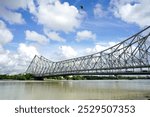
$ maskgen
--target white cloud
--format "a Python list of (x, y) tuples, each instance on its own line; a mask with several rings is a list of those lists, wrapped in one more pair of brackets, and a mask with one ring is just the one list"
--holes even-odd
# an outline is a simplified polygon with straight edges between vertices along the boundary
[(38, 0), (36, 1), (40, 4), (53, 4), (57, 1), (61, 1), (59, 0)]
[(1, 55), (4, 51), (3, 47), (2, 46), (1, 44), (0, 47), (0, 53)]
[(21, 24), (25, 23), (25, 21), (22, 16), (23, 15), (15, 10), (18, 10), (20, 8), (25, 9), (26, 7), (26, 0), (18, 0), (20, 1), (16, 0), (1, 0), (0, 3), (0, 17), (9, 22), (9, 23), (16, 24)]
[(81, 31), (77, 32), (76, 37), (77, 42), (78, 41), (87, 40), (95, 40), (96, 39), (96, 35), (92, 33), (93, 32), (86, 30)]
[(14, 73), (16, 74), (25, 72), (25, 71), (30, 63), (35, 54), (38, 55), (39, 55), (39, 53), (35, 47), (31, 45), (27, 45), (22, 43), (20, 43), (16, 52), (15, 53), (11, 51), (7, 50), (4, 50), (4, 48), (2, 54), (0, 51), (0, 74), (14, 74)]
[(54, 31), (61, 31), (68, 32), (73, 31), (80, 26), (81, 20), (81, 16), (79, 12), (76, 7), (72, 6), (69, 5), (68, 2), (60, 3), (61, 2), (56, 0), (54, 3), (42, 1), (38, 1), (38, 7), (35, 7), (35, 6), (34, 2), (30, 3), (29, 7), (30, 11), (37, 19), (38, 23), (42, 24), (45, 27), (50, 29)]
[(81, 19), (83, 19), (87, 18), (88, 15), (86, 11), (84, 10), (79, 10), (80, 15)]
[(54, 41), (63, 42), (67, 41), (64, 39), (65, 38), (60, 37), (59, 33), (58, 33), (54, 31), (52, 31), (44, 30), (44, 32), (48, 37), (50, 39)]
[(28, 40), (37, 42), (41, 44), (45, 44), (46, 43), (49, 41), (45, 36), (34, 31), (32, 31), (26, 30), (25, 33), (27, 41)]
[(72, 58), (77, 56), (77, 52), (70, 46), (67, 46), (63, 45), (65, 46), (60, 46), (59, 49), (60, 53), (59, 51), (59, 56), (61, 56), (61, 59), (65, 59)]
[(25, 10), (26, 6), (26, 0), (18, 0), (20, 1), (16, 0), (1, 0), (0, 3), (1, 3), (0, 6), (8, 7), (10, 9), (15, 9), (24, 8)]
[(31, 59), (35, 56), (33, 55), (38, 55), (39, 54), (37, 50), (34, 46), (29, 45), (29, 46), (25, 44), (21, 43), (20, 43), (18, 48), (18, 52), (20, 56), (25, 56), (27, 58)]
[(93, 12), (94, 12), (95, 17), (101, 17), (105, 16), (105, 11), (103, 11), (102, 5), (98, 3), (97, 3), (94, 8)]
[(29, 11), (29, 12), (33, 14), (36, 13), (36, 8), (33, 0), (27, 0), (27, 8)]
[(94, 46), (96, 47), (90, 48), (86, 48), (85, 53), (90, 54), (91, 54), (95, 53), (100, 52), (110, 47), (116, 45), (114, 44), (118, 44), (115, 42), (110, 42), (106, 43), (98, 43)]
[(7, 65), (9, 61), (9, 57), (7, 55), (8, 53), (7, 50), (5, 54), (1, 54), (0, 61), (0, 65), (2, 66), (3, 65)]
[(7, 27), (6, 27), (5, 23), (1, 20), (0, 21), (0, 45), (3, 45), (8, 43), (12, 41), (13, 37), (13, 35)]
[(116, 0), (111, 0), (110, 5), (111, 5), (111, 9), (113, 12), (115, 16), (120, 18), (124, 21), (130, 23), (135, 23), (142, 27), (150, 25), (150, 4), (149, 6), (150, 2), (149, 0), (123, 0), (124, 1)]

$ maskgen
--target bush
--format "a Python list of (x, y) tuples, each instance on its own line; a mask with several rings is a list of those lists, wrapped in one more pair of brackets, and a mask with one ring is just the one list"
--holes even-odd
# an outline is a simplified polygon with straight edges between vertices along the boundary
[(18, 80), (29, 80), (33, 79), (33, 76), (30, 74), (18, 74), (16, 75), (0, 75), (0, 79), (5, 79)]

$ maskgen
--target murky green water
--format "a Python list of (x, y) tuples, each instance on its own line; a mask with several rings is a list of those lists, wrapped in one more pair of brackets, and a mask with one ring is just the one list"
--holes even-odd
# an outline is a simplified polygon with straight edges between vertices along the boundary
[(17, 100), (22, 99), (42, 99), (46, 100), (50, 99), (150, 99), (150, 80), (98, 80), (88, 81), (84, 80), (68, 81), (62, 81), (57, 80), (59, 81), (0, 81), (0, 99), (13, 99)]

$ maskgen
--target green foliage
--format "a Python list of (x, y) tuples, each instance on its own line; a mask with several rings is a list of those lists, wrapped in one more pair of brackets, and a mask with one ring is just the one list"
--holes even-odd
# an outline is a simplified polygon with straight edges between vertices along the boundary
[(75, 75), (73, 76), (63, 76), (64, 79), (69, 80), (85, 80), (85, 78), (86, 77), (82, 76), (77, 75), (79, 76)]
[(19, 74), (15, 75), (0, 75), (0, 79), (3, 80), (3, 79), (8, 80), (32, 80), (33, 78), (34, 77), (30, 74)]
[(0, 80), (8, 78), (7, 77), (7, 75), (0, 75)]
[[(125, 80), (140, 79), (150, 79), (150, 78), (149, 76), (145, 76), (141, 77), (142, 76), (131, 76), (133, 77), (129, 76), (118, 76), (120, 75), (112, 76), (88, 76), (72, 75), (67, 75), (65, 76), (55, 76), (45, 77), (46, 79), (61, 80), (122, 80), (127, 79)], [(33, 75), (29, 74), (23, 74), (11, 75), (3, 74), (5, 75), (0, 75), (0, 80), (4, 80), (2, 79), (9, 80), (36, 80)]]
[(72, 80), (85, 80), (87, 79), (83, 76), (74, 76), (73, 75)]
[(59, 80), (63, 80), (63, 77), (61, 76), (49, 76), (51, 77), (46, 77), (46, 79), (50, 79)]
[(68, 76), (70, 75), (66, 75), (64, 76), (56, 76), (46, 77), (46, 79), (50, 79), (59, 80), (85, 80), (85, 77), (83, 76), (70, 76), (72, 75)]

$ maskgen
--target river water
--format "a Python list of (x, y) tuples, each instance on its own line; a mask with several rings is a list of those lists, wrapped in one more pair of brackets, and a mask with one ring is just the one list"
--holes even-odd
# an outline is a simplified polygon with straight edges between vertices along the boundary
[(150, 99), (150, 80), (60, 80), (40, 81), (9, 81), (1, 80), (0, 83), (0, 98), (1, 100), (5, 99), (20, 100), (28, 100), (26, 99), (35, 100), (41, 100), (66, 99), (82, 99), (89, 99), (87, 100), (96, 99), (124, 99), (126, 100), (131, 99), (135, 100), (136, 99)]

